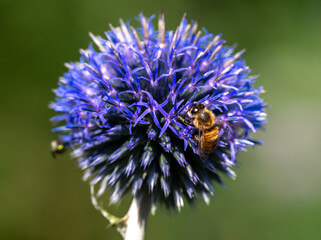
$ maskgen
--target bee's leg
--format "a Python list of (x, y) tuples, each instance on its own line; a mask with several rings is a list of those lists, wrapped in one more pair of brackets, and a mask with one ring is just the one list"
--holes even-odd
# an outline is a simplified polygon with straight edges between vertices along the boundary
[(196, 133), (194, 137), (197, 142), (199, 142), (200, 141), (200, 137), (198, 133), (198, 136)]
[(178, 115), (177, 118), (178, 121), (187, 126), (195, 127), (194, 126), (194, 125), (185, 119)]
[(208, 154), (204, 152), (203, 153), (202, 146), (202, 137), (203, 133), (202, 131), (198, 131), (198, 134), (195, 134), (194, 139), (195, 137), (195, 139), (198, 143), (198, 154), (201, 160), (204, 162), (207, 160), (208, 156)]

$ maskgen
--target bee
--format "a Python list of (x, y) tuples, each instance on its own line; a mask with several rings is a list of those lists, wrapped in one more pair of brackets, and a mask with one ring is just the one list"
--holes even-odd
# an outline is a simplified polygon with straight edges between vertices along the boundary
[(219, 133), (222, 125), (216, 118), (215, 114), (211, 111), (206, 108), (203, 103), (194, 103), (190, 108), (188, 114), (193, 121), (193, 124), (192, 124), (182, 117), (178, 116), (178, 120), (182, 122), (183, 124), (192, 126), (198, 129), (198, 133), (195, 137), (198, 142), (198, 147), (199, 155), (202, 161), (206, 161), (209, 154), (213, 152), (217, 145), (219, 141)]
[(53, 157), (56, 158), (56, 154), (62, 154), (66, 149), (65, 145), (59, 140), (53, 140), (50, 145), (51, 149), (50, 150)]

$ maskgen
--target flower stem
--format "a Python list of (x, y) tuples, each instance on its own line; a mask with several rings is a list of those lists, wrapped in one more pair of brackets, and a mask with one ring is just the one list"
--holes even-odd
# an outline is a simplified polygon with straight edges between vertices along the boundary
[(139, 197), (135, 196), (134, 196), (126, 217), (128, 217), (126, 226), (124, 234), (124, 240), (143, 240), (144, 238), (146, 225), (150, 210), (151, 206), (151, 199), (149, 195), (145, 194)]

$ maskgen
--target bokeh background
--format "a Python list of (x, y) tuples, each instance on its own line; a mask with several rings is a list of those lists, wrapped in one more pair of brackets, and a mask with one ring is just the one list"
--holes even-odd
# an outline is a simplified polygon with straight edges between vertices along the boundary
[[(180, 0), (145, 1), (122, 0), (116, 1), (96, 0), (0, 0), (0, 216), (0, 239), (9, 240), (86, 240), (121, 239), (115, 229), (107, 227), (107, 222), (91, 205), (88, 184), (81, 181), (82, 174), (75, 161), (67, 155), (52, 159), (49, 150), (49, 142), (56, 137), (51, 132), (50, 118), (55, 114), (47, 107), (54, 96), (51, 90), (57, 86), (58, 77), (66, 71), (63, 62), (79, 60), (79, 49), (87, 47), (90, 40), (88, 31), (101, 36), (108, 28), (108, 22), (117, 25), (119, 18), (132, 19), (141, 12), (148, 16), (161, 10), (166, 14), (167, 29), (175, 29), (185, 11), (190, 19), (200, 18), (200, 24), (213, 33), (221, 32), (229, 45), (236, 43), (247, 51), (244, 57), (255, 74), (260, 74), (256, 86), (263, 85), (267, 91), (263, 98), (272, 106), (268, 110), (268, 123), (265, 132), (256, 134), (257, 138), (263, 139), (265, 144), (240, 155), (241, 167), (236, 170), (238, 176), (236, 181), (225, 179), (227, 189), (218, 187), (209, 207), (200, 200), (195, 208), (187, 206), (178, 214), (158, 209), (155, 216), (150, 217), (145, 239), (191, 240), (198, 239), (232, 240), (281, 239), (321, 239), (321, 126), (321, 93), (321, 1), (307, 0), (232, 1)], [(109, 206), (110, 211), (118, 215), (124, 214), (129, 204), (129, 198), (117, 206)]]

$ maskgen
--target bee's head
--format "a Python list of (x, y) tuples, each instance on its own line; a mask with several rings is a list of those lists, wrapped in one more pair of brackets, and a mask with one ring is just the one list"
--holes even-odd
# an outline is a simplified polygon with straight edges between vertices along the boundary
[(200, 113), (200, 111), (201, 111), (205, 108), (204, 104), (200, 103), (194, 103), (191, 107), (189, 111), (190, 114), (192, 114), (190, 115), (194, 117), (195, 115)]

